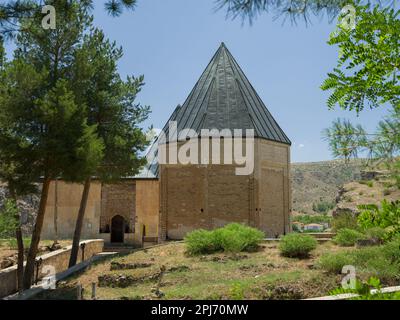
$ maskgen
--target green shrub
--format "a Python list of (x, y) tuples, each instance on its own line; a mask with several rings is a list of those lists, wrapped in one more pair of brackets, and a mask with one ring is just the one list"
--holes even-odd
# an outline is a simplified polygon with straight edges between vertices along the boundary
[(3, 238), (7, 239), (15, 236), (15, 230), (18, 224), (18, 220), (16, 218), (18, 211), (17, 207), (14, 201), (12, 200), (6, 200), (3, 206), (0, 210), (0, 239)]
[(217, 229), (214, 232), (217, 240), (223, 251), (228, 252), (232, 252), (253, 251), (257, 249), (259, 243), (264, 237), (264, 233), (256, 229), (240, 224), (235, 223), (227, 225), (223, 228)]
[(187, 253), (191, 255), (208, 254), (221, 251), (235, 253), (245, 251), (252, 251), (257, 249), (259, 243), (265, 237), (262, 231), (240, 224), (234, 223), (212, 231), (198, 230), (189, 233), (185, 238)]
[(297, 234), (293, 233), (283, 237), (280, 242), (279, 247), (282, 255), (288, 257), (292, 257), (303, 258), (308, 256), (310, 252), (316, 248), (317, 244), (317, 240), (313, 237), (309, 235)]
[(313, 203), (313, 211), (317, 212), (318, 213), (323, 213), (323, 214), (327, 213), (327, 212), (335, 207), (335, 203), (326, 201), (321, 201), (317, 203)]
[(219, 245), (218, 241), (216, 241), (215, 232), (200, 229), (189, 233), (185, 238), (186, 247), (187, 251), (190, 255), (207, 254), (223, 250)]
[(355, 229), (359, 228), (359, 227), (357, 223), (357, 219), (352, 213), (348, 212), (344, 213), (342, 213), (335, 217), (332, 221), (332, 229), (337, 232), (339, 230), (344, 228)]
[(377, 227), (383, 228), (387, 230), (386, 239), (389, 240), (395, 236), (395, 235), (400, 233), (400, 201), (390, 202), (383, 200), (380, 208), (376, 205), (361, 205), (358, 207), (361, 211), (358, 217), (358, 223), (361, 228), (366, 229)]
[(384, 229), (379, 227), (374, 227), (366, 230), (365, 231), (365, 235), (367, 239), (373, 239), (382, 242), (386, 239), (387, 233), (388, 232)]
[(345, 228), (338, 230), (337, 234), (334, 238), (333, 241), (337, 244), (341, 246), (354, 246), (357, 241), (358, 240), (363, 239), (366, 237), (364, 235), (356, 230)]
[(334, 253), (326, 254), (321, 257), (318, 262), (318, 266), (323, 269), (329, 272), (338, 274), (342, 272), (343, 266), (348, 265), (353, 265), (354, 263), (354, 257), (350, 254), (347, 252), (341, 252), (339, 253)]

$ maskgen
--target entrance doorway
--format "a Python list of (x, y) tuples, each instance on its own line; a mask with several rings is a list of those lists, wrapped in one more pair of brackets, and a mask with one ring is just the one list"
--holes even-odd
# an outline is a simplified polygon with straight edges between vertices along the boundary
[(111, 225), (111, 242), (114, 243), (123, 243), (124, 241), (125, 224), (125, 220), (122, 216), (118, 215), (112, 218)]

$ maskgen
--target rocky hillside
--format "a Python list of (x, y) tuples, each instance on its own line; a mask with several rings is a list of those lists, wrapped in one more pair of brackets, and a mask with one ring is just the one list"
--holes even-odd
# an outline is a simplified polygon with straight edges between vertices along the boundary
[(341, 160), (307, 163), (296, 163), (292, 164), (291, 176), (292, 178), (292, 197), (294, 214), (311, 214), (322, 213), (316, 211), (316, 208), (326, 209), (330, 210), (335, 206), (338, 190), (344, 185), (351, 182), (358, 181), (361, 179), (360, 173), (363, 167), (362, 160), (354, 160), (347, 164)]
[(359, 213), (358, 206), (368, 204), (374, 204), (379, 206), (383, 200), (392, 201), (400, 200), (400, 191), (393, 180), (389, 177), (385, 171), (374, 171), (376, 172), (371, 172), (367, 175), (362, 176), (362, 180), (355, 182), (346, 183), (343, 187), (339, 189), (336, 200), (337, 204), (335, 208), (332, 212), (334, 216), (343, 213), (351, 213), (356, 216)]

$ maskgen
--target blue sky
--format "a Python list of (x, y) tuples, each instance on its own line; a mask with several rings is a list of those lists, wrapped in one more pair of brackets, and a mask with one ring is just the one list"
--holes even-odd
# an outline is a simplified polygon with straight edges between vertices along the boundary
[(338, 117), (346, 117), (364, 125), (371, 132), (387, 110), (365, 110), (358, 118), (354, 112), (335, 110), (329, 111), (326, 106), (327, 92), (322, 92), (319, 88), (327, 73), (335, 66), (337, 59), (337, 48), (328, 46), (326, 42), (335, 25), (328, 23), (327, 19), (315, 19), (312, 25), (307, 27), (300, 22), (296, 27), (287, 22), (283, 26), (281, 20), (273, 21), (273, 15), (264, 15), (258, 18), (252, 26), (242, 24), (240, 19), (234, 21), (225, 19), (225, 12), (214, 12), (214, 0), (139, 0), (135, 12), (124, 13), (120, 18), (109, 17), (103, 9), (102, 1), (96, 1), (95, 12), (95, 24), (103, 29), (108, 37), (123, 47), (125, 54), (119, 64), (120, 73), (125, 76), (144, 74), (146, 85), (137, 100), (143, 104), (150, 105), (153, 111), (146, 125), (152, 124), (157, 128), (162, 127), (177, 104), (182, 104), (216, 50), (223, 40), (236, 59), (266, 105), (285, 132), (294, 143), (292, 150), (292, 162), (303, 162), (327, 160), (332, 158), (326, 142), (322, 140), (321, 131), (330, 125), (332, 121)]

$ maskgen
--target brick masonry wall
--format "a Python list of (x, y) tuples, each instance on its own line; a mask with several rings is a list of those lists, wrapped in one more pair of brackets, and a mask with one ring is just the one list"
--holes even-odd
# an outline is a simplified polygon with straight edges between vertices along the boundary
[(103, 184), (101, 194), (101, 205), (100, 228), (103, 232), (107, 229), (111, 230), (111, 221), (114, 216), (119, 215), (123, 217), (128, 224), (130, 232), (134, 231), (136, 212), (136, 181), (125, 181), (118, 184)]
[(160, 189), (161, 193), (160, 202), (160, 240), (171, 239), (182, 239), (186, 233), (199, 228), (212, 229), (219, 227), (231, 222), (245, 223), (263, 230), (269, 238), (289, 231), (290, 191), (289, 171), (290, 151), (289, 146), (260, 139), (256, 139), (255, 146), (255, 170), (253, 175), (245, 176), (235, 176), (235, 166), (225, 165), (161, 165)]
[(206, 166), (170, 166), (163, 168), (161, 180), (162, 190), (161, 229), (161, 237), (172, 239), (182, 239), (186, 233), (196, 229), (213, 229), (234, 222), (250, 224), (251, 220), (250, 211), (253, 205), (252, 192), (252, 176), (235, 176), (235, 167), (222, 165), (210, 165)]

